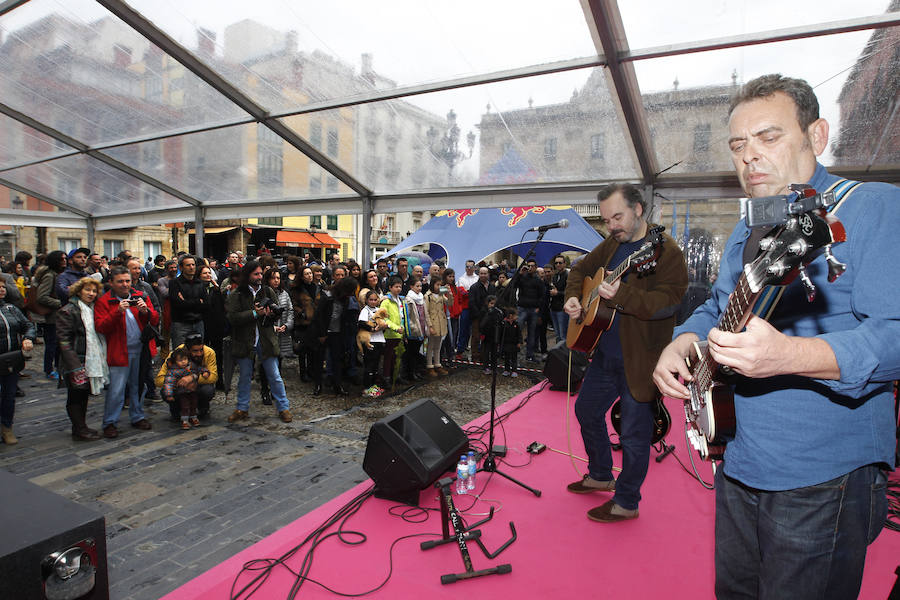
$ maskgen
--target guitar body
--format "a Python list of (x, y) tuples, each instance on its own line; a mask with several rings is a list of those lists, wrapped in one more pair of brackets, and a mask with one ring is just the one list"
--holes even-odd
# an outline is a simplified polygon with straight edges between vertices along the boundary
[[(661, 398), (658, 395), (653, 403), (654, 412), (653, 417), (654, 428), (651, 439), (651, 444), (657, 444), (666, 436), (670, 429), (671, 425), (671, 416)], [(612, 407), (610, 415), (612, 425), (617, 434), (621, 434), (621, 401), (617, 400)]]
[[(691, 397), (684, 403), (688, 438), (703, 460), (720, 460), (723, 456), (727, 438), (732, 437), (736, 430), (736, 423), (733, 392), (730, 386), (713, 380), (704, 390), (699, 389), (696, 380), (701, 377), (698, 373), (694, 382), (686, 383)], [(701, 363), (706, 350), (706, 341), (693, 344), (696, 355), (695, 361), (688, 360), (688, 366), (693, 376)]]
[[(587, 304), (583, 303), (584, 311), (583, 316), (575, 319), (570, 319), (566, 340), (567, 348), (587, 353), (592, 352), (598, 343), (601, 335), (610, 328), (616, 311), (610, 309), (603, 304), (601, 298), (597, 297)], [(583, 284), (581, 298), (583, 302), (590, 298), (591, 292), (602, 280), (604, 275), (604, 269), (600, 269), (594, 277), (585, 277)]]

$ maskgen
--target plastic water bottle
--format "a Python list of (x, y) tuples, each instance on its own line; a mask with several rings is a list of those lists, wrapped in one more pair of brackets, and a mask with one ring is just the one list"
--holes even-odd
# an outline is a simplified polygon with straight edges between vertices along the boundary
[(467, 455), (467, 465), (468, 469), (467, 488), (469, 490), (475, 490), (476, 481), (477, 465), (474, 454), (474, 451), (469, 451)]
[(466, 455), (461, 455), (457, 467), (457, 473), (456, 490), (457, 494), (462, 495), (467, 494), (468, 487), (467, 482), (469, 472), (468, 465), (468, 460)]

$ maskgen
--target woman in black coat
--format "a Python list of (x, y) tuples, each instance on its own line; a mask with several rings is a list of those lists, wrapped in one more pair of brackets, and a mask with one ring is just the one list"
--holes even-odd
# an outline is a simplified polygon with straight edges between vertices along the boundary
[[(331, 291), (331, 295), (321, 300), (317, 309), (313, 325), (319, 344), (325, 347), (331, 355), (333, 392), (345, 396), (350, 394), (343, 384), (343, 379), (349, 365), (349, 357), (344, 341), (346, 333), (352, 331), (354, 336), (357, 329), (358, 310), (353, 310), (350, 306), (350, 300), (356, 294), (357, 286), (356, 280), (350, 277), (346, 277), (335, 283)], [(314, 389), (314, 394), (321, 391), (321, 373)]]
[[(25, 317), (17, 307), (5, 301), (7, 290), (5, 286), (0, 285), (0, 436), (5, 444), (12, 445), (18, 442), (12, 430), (17, 386), (20, 372), (24, 365), (24, 359), (20, 351), (31, 352), (36, 334), (35, 325)], [(15, 352), (20, 352), (17, 356), (11, 354)]]
[(90, 394), (102, 393), (103, 385), (109, 381), (105, 339), (95, 330), (93, 307), (95, 301), (103, 292), (102, 285), (93, 278), (85, 277), (72, 284), (69, 289), (70, 299), (58, 312), (56, 321), (60, 355), (60, 372), (59, 385), (67, 387), (67, 398), (66, 409), (72, 425), (72, 437), (77, 441), (100, 440), (99, 432), (88, 427), (86, 423), (87, 406)]
[(205, 299), (207, 309), (203, 316), (204, 328), (204, 344), (215, 351), (217, 371), (220, 374), (215, 385), (219, 390), (224, 390), (223, 363), (223, 339), (229, 332), (230, 327), (226, 317), (225, 304), (225, 297), (220, 288), (213, 279), (211, 266), (203, 265), (198, 271), (198, 277), (203, 283), (206, 295)]

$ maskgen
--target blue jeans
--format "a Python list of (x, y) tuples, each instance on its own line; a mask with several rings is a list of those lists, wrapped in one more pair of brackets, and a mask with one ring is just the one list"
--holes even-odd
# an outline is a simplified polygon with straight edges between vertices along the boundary
[(128, 366), (109, 366), (109, 377), (110, 381), (107, 390), (104, 411), (103, 426), (117, 425), (126, 395), (129, 403), (129, 417), (132, 424), (139, 422), (145, 418), (142, 405), (143, 399), (143, 388), (140, 384), (140, 352), (128, 354)]
[[(289, 409), (289, 401), (287, 397), (284, 384), (278, 368), (278, 357), (271, 357), (262, 359), (258, 345), (256, 349), (258, 359), (266, 375), (272, 397), (275, 402), (278, 412)], [(250, 356), (242, 358), (236, 358), (240, 371), (237, 399), (237, 410), (248, 411), (250, 401), (251, 379), (253, 371), (253, 358)]]
[(640, 489), (648, 470), (653, 426), (653, 404), (637, 402), (629, 392), (622, 361), (608, 361), (598, 356), (593, 359), (587, 371), (575, 405), (575, 410), (580, 426), (589, 464), (589, 474), (592, 479), (599, 481), (613, 480), (611, 448), (605, 416), (617, 398), (621, 401), (621, 418), (622, 470), (616, 481), (616, 488), (613, 500), (623, 508), (631, 510), (636, 509), (641, 498)]
[(569, 319), (568, 315), (563, 311), (551, 311), (551, 320), (556, 336), (556, 341), (559, 342), (566, 339)]
[(11, 427), (13, 422), (15, 407), (15, 395), (19, 378), (19, 372), (14, 372), (0, 378), (0, 424), (7, 427)]
[(531, 361), (534, 357), (538, 339), (537, 334), (537, 323), (540, 316), (540, 309), (536, 308), (522, 308), (518, 308), (518, 314), (517, 318), (520, 329), (525, 330), (527, 325), (527, 331), (526, 358)]
[(471, 334), (471, 323), (469, 309), (467, 308), (460, 313), (458, 328), (459, 327), (457, 338), (456, 352), (459, 354), (463, 353), (467, 348)]
[(716, 511), (715, 534), (716, 595), (720, 598), (799, 599), (856, 599), (859, 593), (867, 547), (881, 531), (887, 512), (886, 475), (878, 466), (868, 465), (821, 484), (792, 490), (772, 492), (750, 488), (724, 475), (722, 467), (716, 474)]
[(199, 333), (202, 337), (204, 334), (204, 322), (202, 320), (192, 323), (171, 321), (170, 329), (171, 349), (174, 349), (178, 346), (183, 344), (187, 335), (193, 332)]

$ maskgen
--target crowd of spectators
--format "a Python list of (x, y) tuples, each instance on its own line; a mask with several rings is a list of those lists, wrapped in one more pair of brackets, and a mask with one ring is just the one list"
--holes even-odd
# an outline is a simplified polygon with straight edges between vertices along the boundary
[[(257, 380), (263, 405), (274, 405), (276, 416), (286, 423), (293, 419), (282, 373), (284, 369), (296, 369), (302, 383), (311, 385), (311, 395), (322, 395), (324, 386), (342, 397), (361, 384), (363, 396), (376, 398), (399, 385), (447, 375), (452, 364), (469, 360), (483, 365), (486, 375), (502, 359), (502, 375), (516, 377), (522, 345), (527, 361), (539, 362), (547, 351), (547, 329), (552, 325), (557, 341), (565, 338), (565, 324), (559, 304), (566, 284), (567, 260), (560, 255), (543, 269), (530, 260), (515, 271), (505, 260), (496, 265), (468, 260), (461, 276), (437, 260), (426, 269), (403, 258), (380, 258), (367, 270), (354, 260), (340, 261), (336, 253), (324, 262), (307, 255), (276, 258), (266, 252), (255, 258), (231, 251), (222, 263), (181, 252), (171, 259), (161, 255), (142, 261), (126, 250), (112, 259), (83, 248), (37, 256), (20, 251), (11, 262), (0, 257), (0, 341), (0, 389), (3, 442), (17, 443), (12, 431), (15, 397), (24, 395), (18, 384), (23, 364), (4, 362), (4, 355), (28, 354), (34, 340), (43, 340), (42, 374), (67, 390), (67, 410), (75, 440), (117, 438), (121, 413), (128, 408), (128, 423), (139, 431), (152, 429), (143, 404), (159, 399), (158, 391), (183, 429), (192, 429), (207, 417), (216, 389), (228, 391), (237, 369), (236, 406), (226, 420), (236, 422), (249, 418), (252, 381)], [(89, 396), (105, 394), (101, 431), (89, 427), (86, 419)]]

